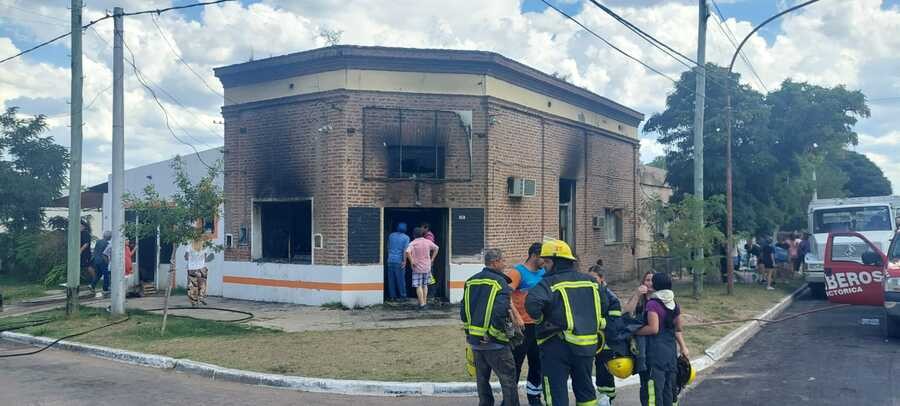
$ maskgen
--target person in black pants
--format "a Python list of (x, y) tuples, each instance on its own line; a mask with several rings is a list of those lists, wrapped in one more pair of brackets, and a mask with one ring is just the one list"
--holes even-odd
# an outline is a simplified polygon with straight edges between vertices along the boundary
[(540, 350), (536, 340), (536, 327), (535, 320), (528, 315), (525, 309), (525, 300), (529, 290), (538, 284), (544, 276), (543, 262), (540, 257), (541, 243), (534, 243), (529, 247), (527, 260), (506, 272), (512, 281), (509, 286), (513, 289), (511, 299), (514, 312), (522, 319), (524, 326), (524, 341), (519, 345), (513, 348), (513, 353), (516, 365), (516, 383), (521, 377), (522, 366), (527, 356), (528, 362), (528, 372), (526, 380), (525, 390), (529, 405), (542, 405), (541, 396), (543, 390), (540, 357)]
[(653, 288), (644, 313), (646, 324), (634, 333), (646, 337), (646, 369), (639, 372), (641, 385), (640, 390), (640, 400), (642, 405), (672, 406), (678, 402), (674, 397), (677, 371), (677, 359), (680, 354), (689, 359), (689, 353), (683, 338), (682, 327), (682, 321), (680, 317), (680, 307), (676, 304), (670, 277), (664, 273), (656, 273), (653, 277)]

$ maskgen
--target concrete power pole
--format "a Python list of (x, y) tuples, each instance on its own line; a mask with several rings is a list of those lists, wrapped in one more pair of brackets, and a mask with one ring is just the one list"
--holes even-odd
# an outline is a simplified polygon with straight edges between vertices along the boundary
[(124, 90), (123, 81), (124, 71), (123, 38), (123, 9), (117, 6), (114, 10), (113, 90), (112, 166), (111, 193), (112, 214), (111, 219), (112, 243), (110, 268), (111, 282), (111, 314), (116, 315), (124, 315), (125, 309), (125, 287), (124, 264), (131, 258), (124, 258), (124, 241), (122, 227), (124, 220), (124, 211), (122, 201), (124, 190)]
[[(705, 62), (707, 20), (709, 16), (706, 0), (699, 0), (698, 40), (697, 55), (698, 66), (694, 69), (696, 74), (694, 128), (694, 195), (702, 201), (704, 200), (704, 171), (703, 164), (704, 144), (703, 139), (706, 79)], [(703, 289), (703, 266), (693, 270), (693, 296), (699, 299)], [(699, 213), (701, 226), (705, 226), (705, 218), (702, 205)], [(698, 260), (703, 258), (704, 253), (702, 248), (698, 248), (695, 254)]]
[(78, 291), (80, 279), (80, 224), (81, 202), (82, 117), (82, 88), (83, 84), (82, 63), (82, 0), (71, 0), (71, 62), (70, 145), (69, 204), (68, 210), (67, 277), (66, 290), (67, 296), (66, 315), (71, 316), (78, 316)]

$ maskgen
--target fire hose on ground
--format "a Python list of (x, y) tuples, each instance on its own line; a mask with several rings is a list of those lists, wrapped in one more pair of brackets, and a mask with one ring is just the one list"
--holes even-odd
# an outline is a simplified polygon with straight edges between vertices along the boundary
[[(211, 310), (239, 314), (244, 316), (239, 318), (226, 320), (215, 320), (205, 319), (184, 315), (177, 315), (169, 314), (170, 317), (186, 318), (196, 320), (206, 320), (223, 323), (238, 323), (248, 321), (255, 317), (254, 313), (239, 310), (213, 307), (172, 306), (168, 310)], [(22, 356), (34, 355), (44, 351), (52, 347), (61, 341), (91, 333), (103, 329), (124, 323), (130, 320), (130, 315), (123, 318), (101, 326), (62, 337), (55, 340), (49, 344), (36, 350), (18, 353), (8, 354), (0, 354), (0, 358), (8, 358)], [(39, 318), (41, 319), (27, 320), (7, 325), (0, 325), (0, 332), (19, 330), (26, 328), (35, 327), (47, 324), (54, 320), (50, 318)], [(139, 309), (142, 311), (149, 312), (165, 310), (162, 308), (155, 308), (151, 309)]]

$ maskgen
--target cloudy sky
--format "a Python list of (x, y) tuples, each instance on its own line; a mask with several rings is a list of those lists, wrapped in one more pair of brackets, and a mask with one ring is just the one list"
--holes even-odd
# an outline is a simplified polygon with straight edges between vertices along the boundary
[[(126, 63), (126, 169), (194, 151), (188, 143), (201, 150), (222, 144), (221, 86), (211, 72), (215, 67), (324, 46), (323, 31), (341, 31), (340, 43), (349, 44), (491, 50), (541, 70), (567, 76), (571, 82), (648, 114), (662, 110), (672, 83), (620, 55), (537, 0), (335, 0), (243, 1), (185, 11), (125, 18), (125, 41), (146, 81), (155, 90), (169, 114), (170, 133), (161, 109), (135, 78), (133, 70)], [(761, 80), (757, 80), (743, 61), (735, 65), (745, 81), (758, 90), (775, 89), (786, 78), (828, 86), (844, 84), (868, 95), (873, 115), (857, 124), (861, 144), (855, 148), (879, 164), (900, 194), (900, 0), (823, 0), (760, 31), (743, 49)], [(18, 106), (24, 114), (47, 114), (56, 142), (69, 146), (69, 43), (68, 39), (0, 65), (0, 106)], [(112, 19), (98, 23), (84, 33), (84, 184), (104, 182), (111, 163), (111, 135)], [(0, 0), (0, 60), (69, 30), (68, 0)], [(605, 4), (646, 31), (692, 58), (696, 55), (697, 2), (692, 0), (603, 0)], [(797, 0), (717, 0), (725, 23), (715, 14), (709, 21), (708, 61), (725, 65), (734, 48), (724, 33), (729, 30), (740, 39), (767, 17), (794, 4)], [(625, 51), (675, 78), (685, 67), (640, 40), (589, 2), (578, 0), (550, 0)], [(99, 18), (116, 5), (128, 12), (187, 4), (195, 1), (86, 0), (85, 22)], [(648, 161), (663, 152), (653, 134), (642, 134), (641, 160)]]

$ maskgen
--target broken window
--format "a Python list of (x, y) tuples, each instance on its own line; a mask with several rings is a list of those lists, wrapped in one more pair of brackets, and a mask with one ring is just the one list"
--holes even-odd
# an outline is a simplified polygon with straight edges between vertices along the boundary
[(392, 109), (373, 107), (366, 107), (364, 111), (364, 134), (363, 165), (364, 175), (368, 178), (395, 179), (466, 179), (470, 177), (470, 154), (469, 147), (470, 115), (463, 112), (432, 110)]
[(605, 221), (606, 227), (606, 243), (618, 243), (624, 241), (623, 231), (624, 217), (624, 209), (606, 209)]
[(312, 264), (312, 203), (309, 199), (303, 201), (276, 201), (254, 202), (254, 240), (252, 246), (253, 258), (267, 262), (283, 262), (303, 264)]

